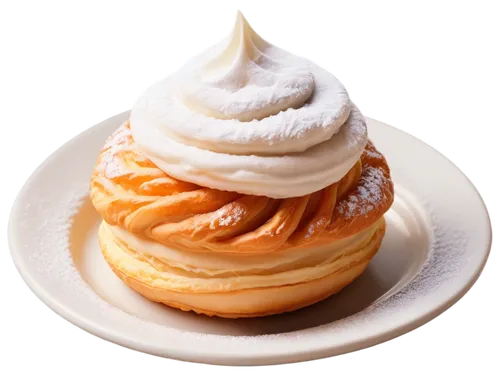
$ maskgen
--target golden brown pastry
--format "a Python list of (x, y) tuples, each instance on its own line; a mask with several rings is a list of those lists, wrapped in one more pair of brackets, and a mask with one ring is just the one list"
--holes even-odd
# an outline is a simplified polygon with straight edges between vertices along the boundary
[[(185, 310), (227, 317), (244, 317), (266, 315), (289, 311), (317, 302), (339, 291), (362, 273), (380, 246), (385, 228), (383, 216), (393, 202), (393, 188), (386, 160), (369, 142), (361, 158), (343, 179), (318, 192), (297, 198), (279, 199), (244, 195), (205, 188), (169, 177), (141, 154), (135, 146), (128, 124), (124, 124), (107, 141), (99, 157), (91, 182), (91, 200), (104, 220), (98, 233), (104, 256), (116, 274), (135, 290), (152, 300)], [(218, 265), (217, 258), (224, 264), (240, 263), (249, 267), (210, 269), (211, 264)], [(175, 249), (178, 254), (171, 259), (158, 256), (165, 248)], [(189, 257), (201, 254), (206, 257), (189, 264)]]

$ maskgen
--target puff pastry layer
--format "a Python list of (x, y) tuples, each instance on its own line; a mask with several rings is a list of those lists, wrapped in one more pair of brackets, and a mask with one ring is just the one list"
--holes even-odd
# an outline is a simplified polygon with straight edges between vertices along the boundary
[[(112, 269), (125, 283), (148, 299), (187, 311), (193, 311), (211, 316), (215, 315), (228, 318), (236, 318), (262, 316), (292, 311), (318, 302), (341, 290), (359, 276), (366, 268), (380, 246), (385, 229), (385, 223), (383, 218), (369, 229), (361, 241), (355, 241), (349, 246), (335, 249), (329, 258), (320, 264), (296, 264), (294, 269), (279, 269), (279, 267), (245, 275), (230, 272), (216, 277), (208, 277), (202, 273), (188, 272), (183, 269), (170, 266), (165, 260), (140, 253), (132, 249), (125, 243), (117, 239), (109, 229), (107, 224), (103, 223), (100, 228), (99, 239), (103, 254)], [(283, 254), (275, 254), (278, 259)], [(244, 263), (246, 259), (239, 259)]]

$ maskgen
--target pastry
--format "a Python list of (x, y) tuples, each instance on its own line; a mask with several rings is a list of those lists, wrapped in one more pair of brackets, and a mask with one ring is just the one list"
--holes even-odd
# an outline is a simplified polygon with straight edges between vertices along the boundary
[(239, 13), (233, 33), (222, 42), (191, 61), (176, 73), (150, 87), (134, 105), (130, 117), (106, 142), (100, 154), (91, 179), (90, 197), (103, 221), (99, 230), (99, 241), (104, 257), (114, 272), (129, 286), (149, 299), (183, 310), (229, 318), (262, 316), (290, 311), (318, 302), (339, 291), (362, 273), (379, 248), (385, 232), (384, 214), (393, 203), (393, 186), (386, 160), (369, 140), (364, 117), (350, 99), (344, 87), (334, 76), (311, 62), (288, 53), (262, 40)]

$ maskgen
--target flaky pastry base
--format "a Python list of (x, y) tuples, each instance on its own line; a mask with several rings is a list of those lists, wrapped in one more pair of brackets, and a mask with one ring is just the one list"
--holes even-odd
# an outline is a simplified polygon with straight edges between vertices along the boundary
[(379, 248), (385, 232), (385, 222), (383, 218), (377, 224), (377, 229), (368, 242), (350, 252), (348, 262), (343, 261), (347, 254), (340, 254), (335, 261), (339, 264), (336, 271), (324, 277), (301, 283), (267, 287), (243, 289), (226, 292), (199, 292), (195, 289), (181, 291), (165, 288), (162, 281), (169, 278), (169, 274), (156, 268), (154, 264), (131, 254), (131, 250), (124, 244), (117, 241), (109, 231), (105, 231), (101, 225), (99, 240), (103, 255), (113, 271), (119, 277), (132, 289), (151, 300), (157, 302), (186, 311), (193, 311), (199, 314), (229, 318), (243, 318), (272, 315), (296, 310), (311, 305), (339, 292), (359, 276), (364, 271)]

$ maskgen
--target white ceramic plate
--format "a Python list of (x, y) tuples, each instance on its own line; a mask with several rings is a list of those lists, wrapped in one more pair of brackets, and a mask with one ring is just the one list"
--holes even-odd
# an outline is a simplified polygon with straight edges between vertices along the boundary
[(106, 137), (128, 117), (128, 113), (122, 113), (95, 126), (68, 142), (44, 162), (25, 184), (13, 207), (9, 228), (9, 237), (12, 256), (21, 275), (36, 295), (58, 314), (82, 328), (100, 337), (127, 347), (157, 355), (184, 360), (221, 364), (270, 364), (307, 360), (344, 353), (373, 345), (398, 336), (423, 324), (447, 309), (467, 292), (478, 277), (486, 261), (491, 243), (491, 229), (487, 211), (480, 196), (471, 183), (451, 162), (426, 144), (394, 128), (373, 120), (368, 119), (370, 136), (389, 161), (396, 192), (395, 204), (386, 216), (388, 227), (381, 249), (363, 275), (340, 293), (323, 302), (296, 312), (265, 318), (230, 320), (201, 316), (176, 310), (148, 301), (126, 287), (108, 268), (100, 253), (96, 237), (96, 230), (100, 220), (87, 195), (89, 179), (98, 154)]

